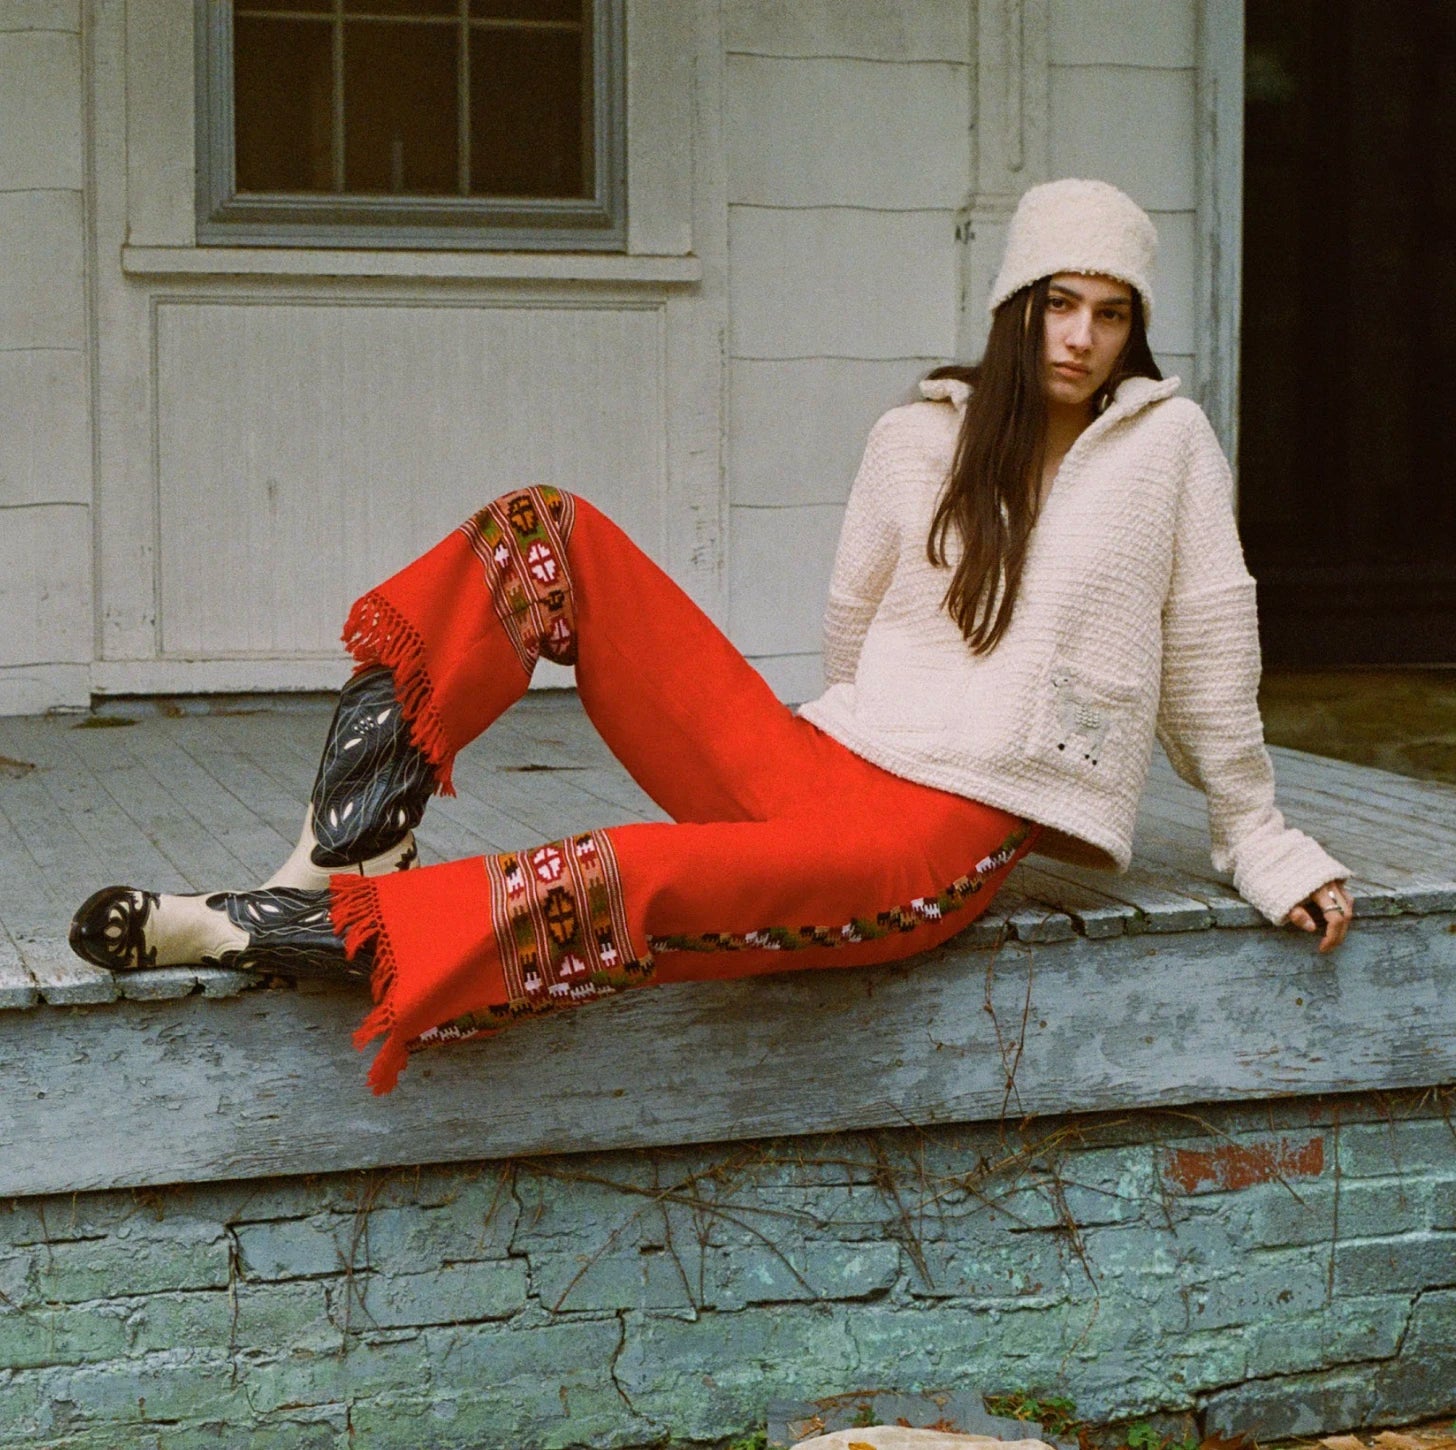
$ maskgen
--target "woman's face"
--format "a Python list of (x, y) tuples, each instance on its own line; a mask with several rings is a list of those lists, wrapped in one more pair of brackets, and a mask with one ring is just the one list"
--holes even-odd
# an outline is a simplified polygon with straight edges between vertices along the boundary
[(1085, 406), (1108, 379), (1131, 331), (1132, 289), (1121, 281), (1086, 274), (1064, 273), (1051, 277), (1044, 319), (1044, 390), (1049, 405)]

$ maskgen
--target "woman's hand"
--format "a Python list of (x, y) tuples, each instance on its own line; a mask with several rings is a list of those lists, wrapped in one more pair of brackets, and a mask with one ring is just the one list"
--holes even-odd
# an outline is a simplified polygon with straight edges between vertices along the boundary
[[(1353, 916), (1353, 900), (1340, 882), (1332, 881), (1318, 888), (1309, 899), (1323, 915), (1324, 935), (1318, 949), (1322, 953), (1332, 950), (1344, 940)], [(1316, 916), (1305, 904), (1295, 906), (1290, 912), (1287, 920), (1306, 932), (1317, 932), (1320, 928)]]

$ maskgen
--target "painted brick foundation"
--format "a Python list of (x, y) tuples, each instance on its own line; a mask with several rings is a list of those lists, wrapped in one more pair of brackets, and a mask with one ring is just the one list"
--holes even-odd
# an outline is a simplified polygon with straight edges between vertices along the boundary
[(1268, 1107), (1035, 1120), (1020, 1133), (989, 1126), (776, 1140), (708, 1149), (625, 1153), (9, 1201), (0, 1206), (0, 1445), (72, 1447), (554, 1447), (710, 1442), (763, 1425), (767, 1403), (877, 1387), (903, 1390), (1057, 1388), (1093, 1417), (1194, 1411), (1208, 1430), (1251, 1429), (1268, 1438), (1456, 1411), (1456, 1137), (1443, 1096), (1416, 1099), (1301, 1100)]

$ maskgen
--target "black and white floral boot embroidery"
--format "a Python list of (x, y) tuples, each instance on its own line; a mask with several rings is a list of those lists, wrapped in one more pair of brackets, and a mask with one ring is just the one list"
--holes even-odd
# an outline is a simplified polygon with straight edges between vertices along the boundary
[(299, 842), (283, 867), (264, 884), (264, 888), (322, 889), (332, 874), (379, 875), (410, 868), (418, 858), (413, 835), (436, 784), (434, 771), (421, 751), (410, 740), (408, 722), (395, 696), (393, 672), (382, 665), (356, 675), (343, 689), (328, 734)]
[(342, 938), (335, 932), (330, 915), (330, 900), (328, 890), (277, 889), (221, 894), (222, 907), (232, 925), (247, 934), (247, 944), (221, 964), (241, 970), (271, 972), (291, 976), (367, 978), (370, 974), (371, 960), (360, 954), (352, 961), (345, 958)]
[(281, 888), (239, 893), (220, 892), (203, 895), (168, 895), (114, 885), (92, 895), (75, 914), (68, 937), (73, 950), (90, 963), (113, 971), (177, 965), (210, 965), (292, 976), (367, 977), (372, 963), (363, 956), (349, 962), (330, 919), (328, 891)]

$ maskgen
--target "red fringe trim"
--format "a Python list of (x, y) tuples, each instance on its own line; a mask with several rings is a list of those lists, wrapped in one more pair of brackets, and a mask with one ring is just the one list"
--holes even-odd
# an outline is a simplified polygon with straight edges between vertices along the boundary
[(436, 694), (425, 660), (424, 642), (418, 631), (400, 611), (378, 591), (371, 591), (355, 602), (347, 618), (341, 638), (360, 669), (382, 664), (392, 669), (396, 697), (409, 723), (412, 742), (422, 751), (435, 773), (439, 795), (454, 796), (452, 769), (455, 751), (448, 742), (436, 700)]
[(336, 933), (343, 939), (346, 956), (352, 960), (365, 945), (372, 945), (374, 960), (371, 976), (371, 995), (376, 1004), (353, 1035), (353, 1045), (360, 1051), (380, 1035), (387, 1036), (369, 1069), (368, 1081), (375, 1096), (391, 1092), (408, 1060), (407, 1050), (393, 1038), (394, 1016), (390, 996), (395, 981), (397, 964), (381, 911), (377, 880), (368, 877), (339, 875), (331, 878), (330, 916)]

